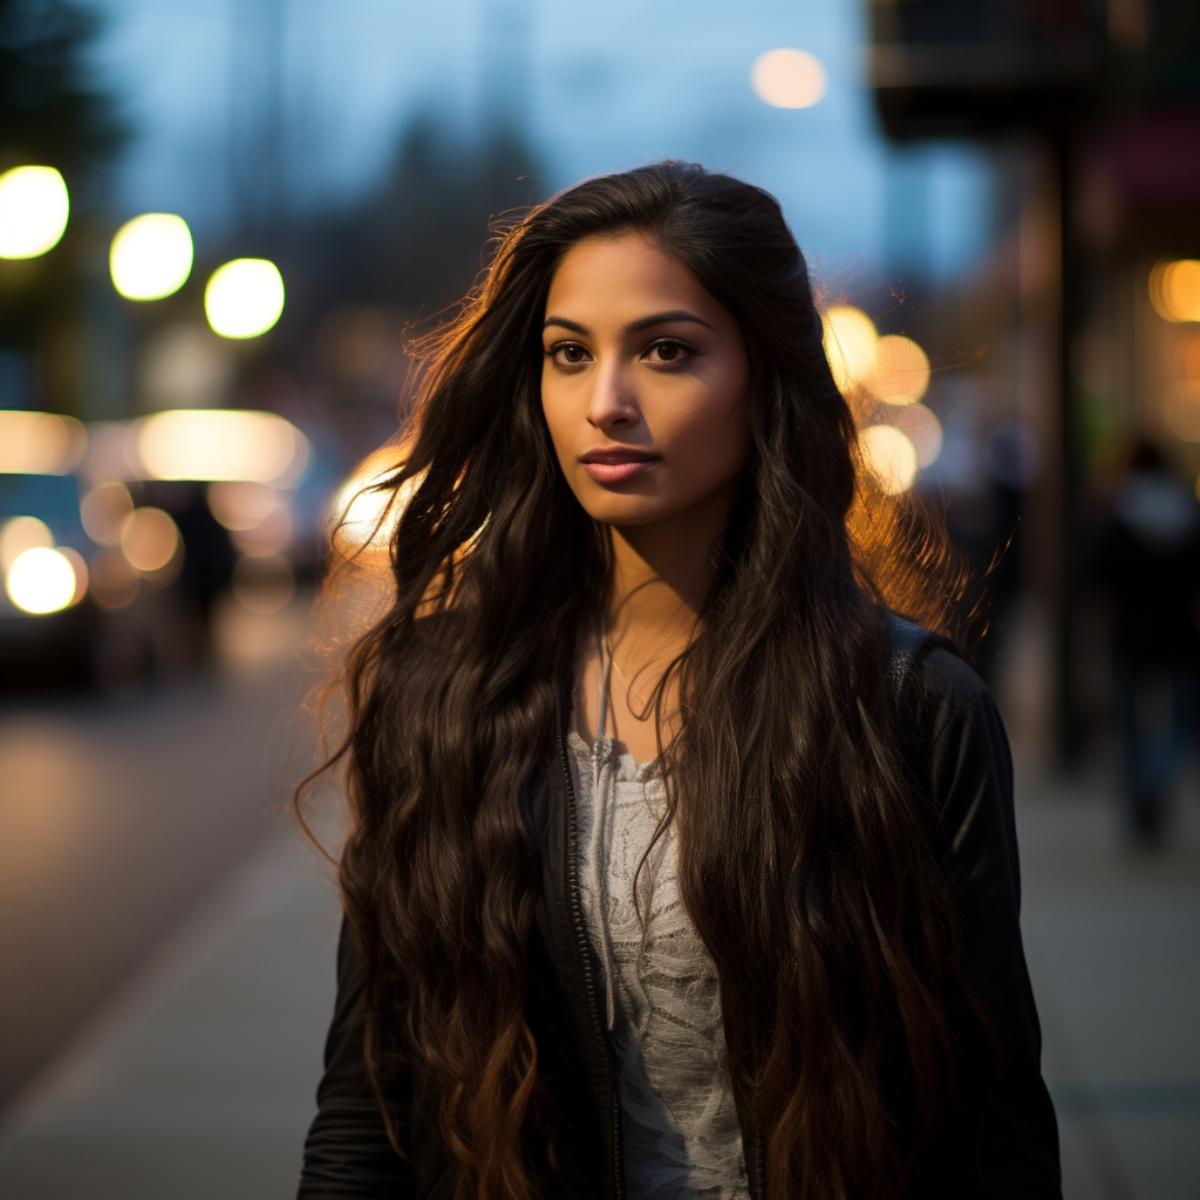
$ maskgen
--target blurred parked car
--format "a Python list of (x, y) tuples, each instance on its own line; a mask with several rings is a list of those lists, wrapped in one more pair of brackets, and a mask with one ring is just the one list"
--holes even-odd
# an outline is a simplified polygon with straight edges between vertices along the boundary
[(214, 659), (214, 619), (220, 599), (228, 594), (248, 612), (267, 617), (290, 604), (299, 584), (314, 580), (321, 571), (328, 531), (329, 502), (341, 475), (327, 450), (316, 452), (302, 431), (275, 413), (230, 409), (170, 409), (131, 421), (81, 423), (53, 414), (0, 410), (0, 545), (5, 586), (0, 608), (0, 687), (5, 690), (71, 681), (120, 686), (193, 669)]
[(98, 611), (88, 597), (86, 558), (90, 544), (81, 524), (79, 479), (74, 475), (4, 473), (0, 475), (0, 566), (4, 585), (0, 598), (0, 673), (4, 690), (24, 690), (46, 684), (88, 681), (92, 676), (91, 649), (97, 635)]

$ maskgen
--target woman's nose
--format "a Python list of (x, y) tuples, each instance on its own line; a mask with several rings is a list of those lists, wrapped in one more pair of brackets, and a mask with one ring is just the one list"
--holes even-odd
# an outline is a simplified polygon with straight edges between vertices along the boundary
[(618, 361), (600, 366), (594, 377), (595, 381), (589, 401), (587, 417), (590, 423), (597, 428), (604, 428), (619, 423), (634, 425), (641, 417), (632, 380)]

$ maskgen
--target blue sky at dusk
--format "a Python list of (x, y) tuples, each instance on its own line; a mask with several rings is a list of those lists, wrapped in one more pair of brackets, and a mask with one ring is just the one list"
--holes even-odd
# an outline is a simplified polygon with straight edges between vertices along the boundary
[[(780, 198), (794, 232), (818, 274), (855, 286), (884, 272), (889, 244), (930, 263), (931, 273), (942, 279), (969, 267), (987, 248), (994, 172), (984, 153), (955, 144), (897, 151), (881, 139), (862, 79), (866, 7), (851, 0), (753, 0), (659, 0), (651, 6), (631, 0), (446, 0), (424, 5), (377, 0), (93, 0), (110, 21), (93, 57), (97, 72), (119, 92), (139, 134), (116, 178), (120, 217), (144, 210), (178, 210), (202, 234), (230, 217), (230, 175), (260, 115), (276, 44), (285, 180), (294, 204), (305, 205), (362, 188), (382, 169), (406, 120), (419, 111), (435, 111), (465, 155), (485, 122), (502, 114), (519, 122), (542, 157), (548, 192), (590, 175), (668, 156), (694, 159), (758, 183)], [(760, 53), (780, 45), (815, 53), (829, 73), (829, 88), (819, 105), (803, 110), (770, 109), (750, 88), (750, 66)], [(899, 169), (911, 183), (900, 194), (888, 184)]]

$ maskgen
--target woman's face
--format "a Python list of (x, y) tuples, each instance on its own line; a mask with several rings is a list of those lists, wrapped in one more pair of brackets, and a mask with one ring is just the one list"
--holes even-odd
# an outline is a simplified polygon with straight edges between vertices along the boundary
[[(707, 501), (728, 496), (748, 457), (747, 401), (748, 360), (741, 332), (731, 314), (703, 289), (691, 272), (643, 233), (626, 233), (583, 240), (566, 251), (551, 281), (544, 317), (541, 396), (544, 415), (565, 480), (585, 510), (596, 520), (615, 525), (644, 525), (673, 517)], [(625, 463), (585, 462), (587, 456), (604, 452)]]

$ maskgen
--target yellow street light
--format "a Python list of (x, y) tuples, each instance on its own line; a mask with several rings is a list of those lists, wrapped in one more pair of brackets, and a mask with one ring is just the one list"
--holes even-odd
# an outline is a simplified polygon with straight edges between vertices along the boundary
[(178, 215), (167, 213), (146, 213), (131, 219), (118, 230), (111, 243), (109, 260), (111, 278), (118, 293), (126, 299), (141, 301), (160, 299), (179, 291), (190, 275), (194, 253), (192, 236), (185, 220)]
[(269, 260), (257, 258), (242, 258), (233, 260), (216, 269), (208, 281), (205, 292), (205, 311), (210, 327), (221, 336), (234, 339), (254, 338), (270, 330), (277, 322), (284, 308), (285, 294), (283, 279), (276, 265)]
[(30, 615), (45, 615), (65, 609), (72, 604), (80, 593), (80, 581), (73, 563), (62, 550), (48, 547), (33, 547), (19, 554), (9, 568), (5, 580), (6, 591), (14, 606)]
[(0, 174), (0, 259), (26, 259), (36, 257), (49, 251), (61, 240), (68, 221), (70, 204), (66, 184), (59, 171), (50, 166), (25, 165), (12, 168)]

